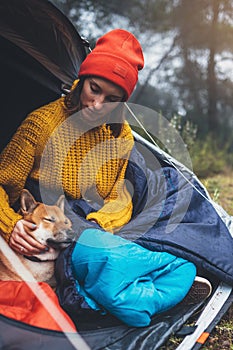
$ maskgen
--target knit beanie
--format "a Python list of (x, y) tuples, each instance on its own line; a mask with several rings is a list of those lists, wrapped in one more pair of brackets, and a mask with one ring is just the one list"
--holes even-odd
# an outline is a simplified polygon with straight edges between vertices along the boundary
[(144, 65), (144, 60), (141, 45), (132, 33), (122, 29), (114, 29), (98, 39), (95, 47), (91, 53), (89, 53), (83, 62), (80, 67), (79, 76), (90, 75), (96, 76), (107, 79), (121, 87), (126, 92), (126, 99), (128, 99), (133, 91), (138, 79), (138, 71), (142, 69)]

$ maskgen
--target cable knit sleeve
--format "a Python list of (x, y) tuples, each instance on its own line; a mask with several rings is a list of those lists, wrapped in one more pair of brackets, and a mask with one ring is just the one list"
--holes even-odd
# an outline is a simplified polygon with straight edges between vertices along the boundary
[[(90, 213), (87, 217), (88, 220), (94, 220), (103, 228), (108, 231), (113, 232), (119, 229), (124, 225), (131, 219), (133, 206), (131, 196), (127, 188), (125, 180), (125, 174), (128, 163), (129, 156), (132, 149), (134, 143), (132, 133), (129, 125), (126, 123), (117, 141), (120, 143), (119, 151), (118, 170), (118, 176), (116, 181), (112, 188), (112, 190), (108, 197), (105, 199), (103, 207), (97, 212)], [(113, 166), (110, 163), (109, 166)]]
[(30, 113), (18, 129), (9, 143), (0, 155), (0, 234), (7, 240), (8, 240), (17, 221), (23, 217), (14, 211), (11, 207), (19, 197), (22, 189), (24, 188), (26, 180), (31, 177), (38, 181), (39, 177), (41, 155), (48, 140), (55, 127), (61, 123), (66, 117), (63, 106), (63, 98), (60, 98)]
[(37, 117), (32, 115), (27, 118), (18, 129), (9, 143), (0, 155), (0, 233), (7, 241), (17, 221), (23, 218), (11, 208), (14, 203), (19, 197), (20, 193), (24, 186), (27, 178), (33, 166), (35, 151), (38, 139), (41, 134), (40, 126), (36, 123)]

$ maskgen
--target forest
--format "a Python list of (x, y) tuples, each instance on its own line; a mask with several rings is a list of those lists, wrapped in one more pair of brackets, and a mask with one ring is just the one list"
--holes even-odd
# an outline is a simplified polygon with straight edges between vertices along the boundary
[[(88, 0), (51, 0), (55, 5), (68, 17), (81, 36), (89, 42), (92, 49), (95, 45), (97, 38), (109, 30), (120, 27), (131, 31), (139, 40), (143, 48), (145, 59), (145, 67), (140, 75), (137, 88), (131, 98), (130, 102), (148, 107), (155, 111), (175, 127), (179, 132), (186, 145), (191, 157), (194, 171), (202, 178), (222, 172), (226, 168), (231, 171), (233, 166), (233, 74), (232, 68), (233, 54), (233, 0), (131, 0), (127, 1), (119, 0), (100, 0), (96, 1)], [(158, 134), (150, 120), (142, 117), (145, 128), (152, 134)]]

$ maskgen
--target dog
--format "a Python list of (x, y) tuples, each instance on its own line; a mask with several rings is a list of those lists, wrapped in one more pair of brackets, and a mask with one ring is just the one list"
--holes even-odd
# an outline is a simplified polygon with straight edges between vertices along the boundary
[[(64, 211), (64, 206), (65, 196), (61, 194), (55, 205), (46, 205), (40, 202), (37, 202), (29, 191), (23, 188), (20, 198), (20, 208), (19, 213), (21, 213), (24, 219), (37, 225), (36, 228), (30, 231), (30, 235), (34, 237), (40, 243), (47, 246), (47, 251), (46, 251), (34, 256), (28, 256), (15, 253), (23, 265), (29, 270), (37, 282), (47, 282), (52, 288), (56, 287), (54, 272), (55, 262), (61, 250), (66, 248), (74, 239), (74, 233), (72, 229), (72, 224), (68, 217), (65, 216)], [(0, 253), (0, 280), (12, 280), (21, 281), (23, 280), (22, 276), (17, 273), (16, 262), (10, 262), (6, 253), (1, 248)], [(26, 226), (24, 230), (29, 230)]]

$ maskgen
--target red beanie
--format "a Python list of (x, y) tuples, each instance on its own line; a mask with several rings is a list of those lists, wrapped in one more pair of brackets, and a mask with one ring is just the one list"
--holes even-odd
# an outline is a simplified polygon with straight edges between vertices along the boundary
[(91, 75), (104, 78), (114, 83), (123, 88), (126, 93), (126, 99), (128, 99), (133, 91), (138, 79), (138, 71), (142, 69), (144, 65), (144, 60), (141, 46), (136, 38), (128, 31), (121, 29), (116, 29), (111, 31), (99, 38), (94, 49), (86, 58), (80, 66), (79, 77), (86, 75)]

